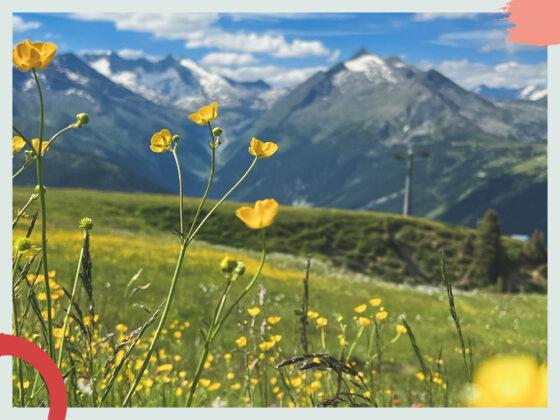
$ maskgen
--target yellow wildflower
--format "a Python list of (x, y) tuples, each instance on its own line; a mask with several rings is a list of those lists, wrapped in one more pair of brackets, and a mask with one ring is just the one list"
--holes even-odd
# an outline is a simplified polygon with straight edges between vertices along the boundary
[(210, 379), (200, 378), (199, 382), (201, 386), (205, 387), (206, 388), (210, 386), (211, 382), (211, 380)]
[(387, 318), (388, 314), (388, 312), (384, 310), (381, 310), (375, 314), (377, 320), (381, 321)]
[(12, 150), (13, 154), (15, 154), (19, 152), (24, 148), (26, 143), (25, 143), (24, 139), (20, 136), (14, 136), (12, 140)]
[(265, 352), (271, 349), (275, 346), (276, 342), (275, 340), (271, 340), (269, 341), (265, 341), (260, 343), (259, 345), (259, 349), (264, 352)]
[(407, 333), (407, 329), (404, 325), (400, 324), (397, 324), (396, 327), (396, 333), (399, 335), (405, 334)]
[(360, 314), (361, 313), (365, 312), (367, 308), (367, 306), (366, 304), (363, 304), (356, 306), (354, 309), (355, 312)]
[(232, 384), (231, 387), (232, 390), (239, 390), (241, 388), (241, 384), (239, 383), (234, 383), (236, 384)]
[(235, 378), (235, 374), (232, 372), (228, 372), (226, 376), (228, 380), (231, 380)]
[(180, 331), (175, 331), (173, 334), (173, 335), (176, 339), (180, 339), (182, 336), (182, 332)]
[(256, 317), (259, 313), (260, 315), (261, 309), (258, 307), (247, 308), (247, 313), (252, 317)]
[(246, 206), (241, 207), (236, 210), (236, 215), (249, 229), (262, 229), (271, 225), (274, 221), (278, 211), (279, 206), (275, 199), (266, 199), (264, 200), (260, 200), (256, 202), (254, 208)]
[(370, 326), (372, 322), (369, 318), (363, 317), (359, 317), (358, 320), (358, 324), (362, 327), (366, 327)]
[(151, 138), (150, 149), (155, 153), (162, 153), (171, 150), (172, 142), (173, 144), (172, 138), (173, 139), (171, 132), (167, 129), (163, 129), (158, 132), (154, 133)]
[(173, 365), (169, 363), (165, 364), (163, 364), (157, 367), (156, 370), (159, 373), (164, 372), (168, 372), (172, 370), (173, 370)]
[(297, 377), (290, 380), (290, 383), (293, 387), (298, 388), (302, 383), (302, 379), (301, 377)]
[(223, 356), (224, 360), (227, 362), (229, 362), (231, 360), (232, 356), (232, 354), (230, 353), (225, 353)]
[(175, 396), (177, 397), (181, 397), (183, 393), (183, 391), (181, 387), (178, 387), (175, 392)]
[[(31, 141), (33, 150), (35, 154), (39, 154), (39, 146), (41, 149), (41, 156), (43, 156), (47, 150), (49, 145), (49, 141), (44, 141), (40, 142), (40, 140), (36, 138)], [(41, 146), (38, 145), (41, 144)]]
[(202, 126), (207, 124), (211, 121), (215, 120), (218, 116), (218, 106), (219, 106), (218, 102), (212, 102), (211, 104), (203, 106), (196, 112), (188, 116), (189, 119), (197, 124)]
[(236, 345), (241, 348), (241, 347), (245, 347), (247, 344), (247, 338), (244, 336), (240, 336), (239, 338), (235, 340)]
[(280, 322), (282, 318), (279, 316), (271, 316), (267, 318), (267, 321), (269, 325), (275, 325)]
[(474, 375), (473, 386), (473, 397), (470, 404), (475, 407), (547, 407), (547, 365), (539, 366), (531, 357), (510, 355), (492, 358), (482, 363)]
[(249, 148), (249, 153), (254, 156), (261, 159), (266, 159), (270, 157), (275, 154), (278, 149), (278, 145), (273, 142), (264, 142), (254, 137), (251, 140)]
[(324, 317), (318, 317), (315, 322), (316, 322), (317, 327), (321, 328), (327, 326), (328, 322), (328, 319)]
[(207, 389), (212, 392), (218, 390), (221, 386), (221, 384), (216, 382), (217, 383), (211, 383), (213, 384), (209, 385)]
[(313, 319), (317, 318), (319, 315), (319, 313), (314, 311), (309, 310), (307, 316), (309, 317), (307, 318)]
[(32, 69), (42, 70), (46, 69), (56, 54), (57, 47), (54, 43), (48, 42), (32, 42), (27, 39), (16, 45), (16, 46), (13, 50), (13, 62), (21, 71), (26, 72)]
[(377, 297), (375, 297), (371, 299), (370, 298), (369, 303), (372, 305), (370, 306), (376, 307), (381, 305), (382, 301), (382, 299)]
[(119, 332), (123, 333), (127, 332), (128, 328), (125, 324), (120, 323), (116, 325), (115, 329)]
[(417, 372), (416, 374), (416, 378), (420, 381), (425, 381), (426, 377), (425, 379), (425, 374), (422, 372)]

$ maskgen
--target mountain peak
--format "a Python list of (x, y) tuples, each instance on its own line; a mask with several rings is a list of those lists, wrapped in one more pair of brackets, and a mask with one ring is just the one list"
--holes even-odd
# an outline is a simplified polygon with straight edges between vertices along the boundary
[(359, 49), (349, 60), (353, 60), (365, 55), (371, 55), (369, 51), (365, 48), (363, 47)]

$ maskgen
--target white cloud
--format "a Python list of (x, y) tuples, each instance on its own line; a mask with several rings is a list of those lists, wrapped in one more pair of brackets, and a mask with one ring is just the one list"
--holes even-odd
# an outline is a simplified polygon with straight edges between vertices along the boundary
[(31, 29), (35, 29), (40, 28), (41, 24), (40, 22), (32, 21), (25, 21), (22, 17), (14, 15), (12, 17), (12, 27), (14, 32), (24, 32)]
[(439, 19), (453, 20), (454, 19), (472, 19), (476, 18), (477, 14), (475, 13), (418, 13), (414, 15), (413, 20), (418, 21), (431, 21)]
[(507, 42), (508, 31), (505, 27), (502, 29), (480, 30), (457, 32), (452, 32), (441, 34), (435, 42), (436, 44), (457, 47), (477, 48), (480, 52), (489, 52), (497, 50), (505, 50), (511, 52), (527, 49), (531, 49), (536, 48), (529, 45)]
[(124, 48), (126, 49), (121, 49), (117, 51), (118, 55), (126, 59), (137, 59), (142, 58), (146, 59), (150, 61), (157, 61), (161, 59), (161, 57), (148, 54), (141, 50), (137, 49), (132, 49)]
[(117, 29), (122, 30), (151, 33), (159, 38), (184, 40), (188, 38), (190, 34), (208, 30), (218, 19), (218, 15), (214, 13), (74, 13), (73, 17), (79, 19), (97, 21), (95, 20), (109, 21), (114, 23)]
[(262, 66), (226, 67), (213, 67), (209, 69), (235, 80), (245, 81), (263, 80), (275, 88), (281, 88), (293, 86), (304, 81), (317, 72), (327, 68), (320, 66), (315, 67), (291, 68), (280, 66), (270, 65)]
[(211, 32), (191, 34), (186, 43), (186, 48), (198, 48), (202, 47), (211, 48), (215, 48), (228, 51), (235, 51), (251, 53), (264, 53), (278, 57), (324, 56), (329, 54), (329, 50), (319, 41), (305, 41), (298, 39), (288, 42), (282, 35), (249, 33), (239, 32), (233, 33), (216, 30)]
[(470, 90), (474, 89), (480, 85), (484, 85), (495, 88), (522, 88), (528, 85), (533, 84), (539, 86), (546, 87), (547, 81), (547, 67), (546, 62), (529, 64), (512, 61), (503, 62), (495, 65), (491, 65), (484, 63), (471, 62), (466, 59), (461, 60), (448, 60), (437, 62), (423, 61), (419, 63), (419, 67), (426, 70), (432, 68), (437, 70), (463, 87)]
[(210, 66), (245, 66), (259, 62), (253, 55), (245, 53), (223, 52), (216, 52), (214, 53), (210, 53), (204, 56), (200, 61), (203, 65)]
[(73, 15), (76, 19), (89, 20), (101, 20), (114, 22), (117, 29), (151, 33), (157, 37), (175, 40), (184, 40), (186, 48), (199, 48), (203, 47), (232, 52), (257, 53), (263, 53), (278, 57), (326, 56), (331, 52), (319, 41), (309, 41), (298, 39), (287, 41), (284, 36), (269, 33), (243, 32), (229, 32), (218, 29), (217, 24), (219, 17), (216, 13), (190, 13), (186, 14), (176, 13), (77, 13)]

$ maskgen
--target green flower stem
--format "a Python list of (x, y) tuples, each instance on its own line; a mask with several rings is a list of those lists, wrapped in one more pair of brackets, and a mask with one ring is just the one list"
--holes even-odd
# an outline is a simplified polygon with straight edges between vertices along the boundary
[(201, 210), (207, 199), (210, 190), (213, 183), (215, 173), (216, 153), (216, 139), (213, 133), (212, 128), (209, 121), (208, 126), (212, 137), (211, 152), (212, 152), (211, 165), (209, 179), (205, 191), (197, 209), (188, 233), (187, 237), (191, 236), (191, 234), (197, 221), (200, 214)]
[(255, 157), (249, 167), (246, 171), (240, 178), (224, 195), (210, 210), (197, 227), (188, 237), (186, 241), (190, 243), (194, 238), (198, 232), (204, 225), (213, 213), (245, 179), (251, 171), (259, 158)]
[(172, 151), (177, 170), (179, 185), (179, 202), (180, 224), (180, 232), (183, 237), (184, 233), (183, 210), (183, 188), (182, 175), (180, 165), (175, 147)]
[(261, 259), (257, 271), (251, 280), (233, 303), (228, 308), (223, 317), (221, 315), (228, 295), (232, 285), (232, 280), (229, 278), (216, 310), (205, 338), (204, 350), (200, 358), (196, 369), (194, 378), (190, 388), (185, 407), (191, 407), (193, 402), (194, 396), (205, 364), (210, 350), (211, 345), (227, 319), (240, 302), (252, 288), (257, 280), (260, 276), (266, 259), (265, 232), (264, 230), (261, 238), (263, 238)]
[(326, 349), (326, 336), (325, 338), (326, 333), (325, 332), (325, 327), (321, 328), (321, 334), (320, 334), (322, 350), (325, 351)]
[(361, 326), (356, 337), (353, 342), (346, 357), (346, 360), (350, 360), (350, 358), (354, 350), (357, 343), (361, 337), (363, 333), (365, 328)]
[(68, 327), (68, 322), (72, 308), (74, 303), (74, 299), (77, 289), (84, 253), (84, 249), (89, 233), (87, 230), (84, 230), (83, 240), (76, 271), (71, 293), (69, 305), (66, 312), (63, 324), (62, 331), (62, 338), (59, 351), (57, 362), (57, 367), (60, 368), (62, 360), (67, 329)]
[(44, 102), (42, 89), (35, 69), (32, 69), (34, 79), (38, 90), (40, 105), (40, 117), (39, 140), (40, 142), (39, 151), (36, 155), (37, 178), (39, 189), (39, 193), (41, 208), (41, 244), (43, 257), (42, 262), (45, 281), (45, 288), (47, 307), (48, 348), (51, 358), (55, 357), (53, 337), (53, 325), (51, 309), (52, 305), (50, 290), (48, 271), (47, 244), (47, 213), (44, 186), (42, 158), (42, 144), (44, 133)]
[(35, 193), (30, 196), (30, 197), (27, 202), (24, 206), (18, 213), (12, 224), (12, 228), (13, 230), (16, 226), (19, 220), (33, 201), (39, 196)]
[[(16, 276), (20, 258), (21, 256), (21, 252), (17, 251), (13, 267), (12, 279), (13, 283), (12, 288), (13, 319), (15, 336), (20, 336), (16, 296), (15, 287)], [(23, 386), (24, 382), (23, 377), (23, 367), (22, 362), (19, 357), (15, 359), (18, 374), (19, 386), (19, 399), (20, 407), (24, 407), (25, 405), (24, 387)]]

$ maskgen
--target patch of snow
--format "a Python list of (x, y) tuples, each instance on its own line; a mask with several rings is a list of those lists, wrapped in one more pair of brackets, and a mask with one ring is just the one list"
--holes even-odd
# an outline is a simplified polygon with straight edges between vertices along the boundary
[(546, 88), (542, 88), (531, 84), (531, 85), (526, 86), (519, 94), (519, 98), (522, 99), (530, 100), (535, 101), (540, 99), (547, 95), (547, 90)]
[(90, 63), (90, 66), (100, 73), (101, 74), (107, 77), (111, 76), (111, 71), (110, 64), (107, 58), (103, 57), (98, 60), (95, 61)]
[(68, 79), (79, 84), (84, 85), (88, 83), (89, 79), (86, 77), (77, 73), (71, 71), (67, 69), (63, 69), (63, 72)]
[(373, 55), (362, 55), (354, 59), (346, 62), (343, 64), (350, 72), (359, 73), (363, 73), (370, 81), (374, 81), (380, 77), (391, 83), (397, 83), (397, 80), (387, 63), (380, 57)]
[(69, 96), (76, 96), (84, 98), (90, 102), (95, 104), (95, 99), (90, 95), (86, 92), (82, 90), (73, 88), (63, 90), (63, 94)]

